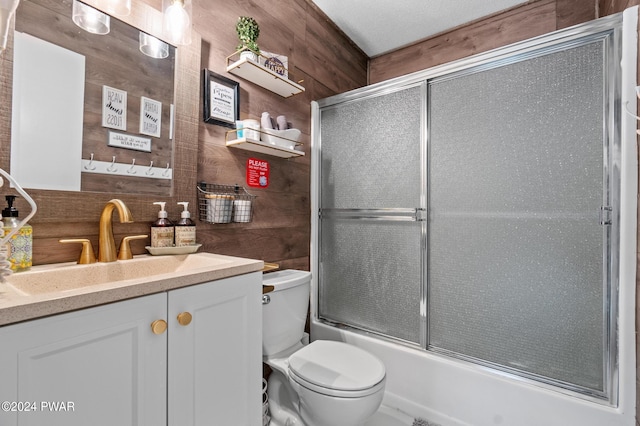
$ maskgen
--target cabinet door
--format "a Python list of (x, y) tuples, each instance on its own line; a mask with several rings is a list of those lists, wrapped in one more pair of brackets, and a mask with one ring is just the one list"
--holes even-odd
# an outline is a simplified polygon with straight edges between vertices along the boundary
[[(262, 274), (258, 272), (171, 291), (169, 295), (168, 310), (169, 333), (168, 356), (168, 413), (170, 426), (194, 426), (198, 425), (217, 426), (253, 426), (261, 424), (261, 388), (262, 366), (261, 348), (262, 330), (261, 284)], [(189, 312), (193, 320), (187, 325), (180, 325), (176, 317), (183, 312)]]
[(145, 297), (35, 320), (0, 328), (0, 401), (11, 401), (12, 405), (3, 405), (0, 411), (0, 424), (4, 426), (86, 426), (143, 425), (156, 426), (166, 424), (166, 354), (167, 334), (154, 335), (149, 325), (156, 319), (166, 319), (166, 293)]

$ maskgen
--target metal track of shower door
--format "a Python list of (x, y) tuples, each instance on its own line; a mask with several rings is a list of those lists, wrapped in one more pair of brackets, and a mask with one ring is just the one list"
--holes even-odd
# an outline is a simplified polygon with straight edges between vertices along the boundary
[[(420, 230), (421, 234), (420, 241), (421, 260), (420, 271), (420, 315), (419, 346), (426, 350), (428, 337), (427, 332), (427, 288), (426, 284), (427, 274), (427, 209), (421, 208), (392, 208), (370, 209), (344, 209), (322, 208), (318, 211), (321, 227), (322, 219), (370, 220), (379, 221), (407, 221), (420, 222)], [(391, 336), (383, 336), (395, 340), (402, 341)]]

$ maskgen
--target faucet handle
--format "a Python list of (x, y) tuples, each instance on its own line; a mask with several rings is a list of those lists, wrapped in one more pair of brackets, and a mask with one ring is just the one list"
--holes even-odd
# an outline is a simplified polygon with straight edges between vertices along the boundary
[(125, 236), (122, 240), (120, 244), (118, 256), (118, 260), (125, 260), (132, 259), (132, 253), (130, 247), (130, 240), (143, 239), (148, 238), (148, 235), (136, 235), (134, 236)]
[(82, 250), (79, 258), (77, 262), (79, 264), (86, 264), (95, 263), (96, 259), (92, 245), (90, 239), (79, 238), (81, 239), (62, 239), (58, 241), (61, 243), (82, 243)]

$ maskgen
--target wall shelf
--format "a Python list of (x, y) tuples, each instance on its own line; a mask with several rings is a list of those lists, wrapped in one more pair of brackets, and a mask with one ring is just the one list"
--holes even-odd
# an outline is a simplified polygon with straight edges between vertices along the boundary
[(304, 156), (304, 152), (275, 145), (268, 144), (264, 142), (246, 138), (237, 138), (239, 139), (227, 140), (226, 143), (227, 147), (232, 147), (247, 150), (284, 158), (289, 158), (293, 157)]
[[(278, 138), (290, 142), (294, 148), (290, 148), (287, 146), (275, 145), (257, 139), (244, 137), (238, 138), (238, 135), (242, 129), (233, 129), (226, 132), (225, 136), (226, 146), (270, 155), (282, 158), (290, 158), (306, 155), (303, 151), (296, 150), (295, 147), (303, 144), (302, 143), (284, 138)], [(262, 130), (244, 129), (250, 132), (254, 132), (259, 135), (264, 133)]]
[(242, 58), (236, 61), (232, 62), (232, 58), (239, 53), (237, 52), (227, 58), (227, 72), (238, 76), (244, 79), (252, 82), (285, 98), (298, 94), (304, 91), (304, 87), (288, 79), (265, 67), (259, 63), (250, 59)]

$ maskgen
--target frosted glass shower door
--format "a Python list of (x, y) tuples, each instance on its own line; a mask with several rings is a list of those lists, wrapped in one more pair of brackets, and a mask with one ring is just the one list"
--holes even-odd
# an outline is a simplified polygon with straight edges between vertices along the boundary
[(607, 285), (608, 227), (600, 224), (601, 207), (608, 204), (608, 142), (605, 129), (612, 76), (607, 75), (606, 39), (551, 52), (487, 69), (473, 69), (429, 82), (429, 246), (428, 349), (437, 351), (598, 395), (605, 394), (608, 363), (607, 340)]
[(424, 329), (420, 313), (426, 222), (421, 220), (425, 174), (423, 170), (426, 156), (421, 137), (422, 118), (426, 102), (424, 83), (403, 89), (362, 98), (321, 110), (321, 178), (319, 234), (319, 266), (318, 314), (321, 319), (416, 343), (420, 342)]

